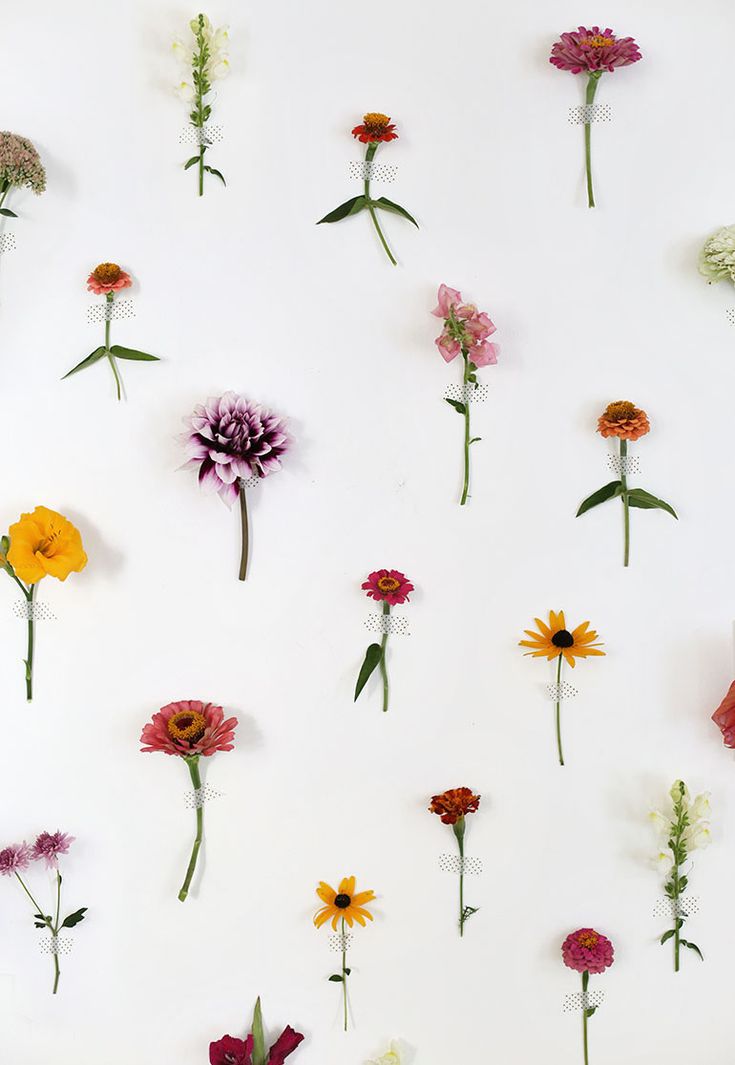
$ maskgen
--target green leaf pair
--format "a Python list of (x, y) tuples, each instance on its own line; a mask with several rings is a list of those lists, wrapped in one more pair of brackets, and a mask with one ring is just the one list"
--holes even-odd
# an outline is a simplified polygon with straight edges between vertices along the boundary
[(317, 222), (317, 224), (337, 222), (349, 216), (354, 215), (369, 207), (380, 208), (403, 216), (418, 228), (418, 224), (411, 214), (403, 207), (385, 197), (381, 197), (376, 200), (370, 199), (364, 195), (358, 195), (340, 205)]
[(610, 499), (625, 495), (629, 506), (645, 509), (661, 509), (669, 513), (678, 520), (678, 516), (671, 505), (641, 488), (631, 489), (624, 492), (622, 481), (616, 480), (607, 484), (586, 498), (579, 507), (576, 516), (580, 516), (593, 508)]
[(383, 656), (383, 650), (380, 645), (373, 643), (367, 649), (366, 654), (357, 679), (354, 697), (354, 701), (356, 701), (370, 677), (381, 661)]
[[(339, 974), (333, 974), (327, 979), (331, 982), (338, 982), (343, 983), (343, 976)], [(344, 970), (345, 975), (349, 975), (351, 973), (351, 969), (348, 968)]]
[(135, 349), (131, 349), (118, 345), (113, 345), (108, 349), (101, 345), (63, 376), (62, 380), (67, 378), (83, 369), (92, 365), (104, 357), (110, 355), (124, 360), (137, 361), (160, 361), (159, 357)]

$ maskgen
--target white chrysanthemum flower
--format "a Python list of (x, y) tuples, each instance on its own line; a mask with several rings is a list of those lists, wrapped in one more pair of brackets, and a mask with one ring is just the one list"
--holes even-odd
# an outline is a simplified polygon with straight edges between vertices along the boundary
[(185, 81), (182, 81), (176, 85), (175, 90), (178, 96), (184, 101), (189, 102), (193, 99), (195, 94), (193, 86), (189, 83)]
[(699, 262), (700, 273), (707, 279), (708, 283), (718, 282), (722, 280), (729, 280), (735, 283), (735, 224), (721, 228), (706, 241), (700, 253)]
[(711, 808), (710, 793), (706, 792), (696, 796), (691, 808), (690, 815), (692, 821), (709, 820), (711, 815)]
[(368, 1062), (367, 1065), (401, 1065), (402, 1058), (399, 1046), (395, 1041), (391, 1041), (389, 1050), (379, 1058)]

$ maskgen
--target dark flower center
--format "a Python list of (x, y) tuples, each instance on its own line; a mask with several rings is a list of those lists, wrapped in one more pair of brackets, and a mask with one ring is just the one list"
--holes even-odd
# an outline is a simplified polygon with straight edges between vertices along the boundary
[(336, 895), (334, 902), (335, 906), (340, 909), (345, 909), (349, 907), (351, 902), (351, 898), (349, 895), (342, 893)]
[(102, 284), (113, 284), (119, 280), (121, 269), (117, 264), (106, 262), (98, 265), (93, 272), (96, 279)]
[(193, 743), (197, 741), (203, 736), (207, 726), (206, 718), (202, 714), (191, 711), (182, 711), (172, 716), (168, 721), (167, 728), (170, 736), (176, 740), (188, 741)]
[(380, 591), (386, 593), (396, 592), (400, 587), (400, 583), (397, 579), (388, 576), (380, 577), (377, 583)]
[(551, 641), (554, 646), (561, 648), (567, 648), (573, 646), (574, 642), (574, 639), (571, 633), (567, 629), (562, 629), (555, 633), (552, 637)]

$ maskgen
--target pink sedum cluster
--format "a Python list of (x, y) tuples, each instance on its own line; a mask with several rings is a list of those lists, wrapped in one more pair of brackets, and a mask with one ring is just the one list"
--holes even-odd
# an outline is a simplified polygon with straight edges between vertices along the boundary
[(465, 350), (471, 362), (478, 368), (497, 363), (499, 349), (497, 344), (489, 342), (488, 338), (497, 330), (487, 313), (478, 311), (475, 305), (463, 302), (461, 293), (441, 283), (438, 293), (438, 304), (432, 314), (444, 320), (444, 330), (436, 340), (436, 344), (442, 356), (448, 364)]
[(562, 946), (563, 961), (566, 966), (581, 973), (586, 972), (599, 975), (613, 964), (614, 956), (614, 949), (610, 939), (590, 928), (582, 928), (567, 936)]
[(577, 30), (562, 34), (560, 40), (553, 45), (549, 61), (559, 69), (575, 73), (613, 72), (616, 67), (626, 66), (636, 62), (642, 58), (639, 48), (632, 37), (618, 38), (610, 28), (602, 30), (597, 25), (590, 28), (580, 26)]
[(0, 131), (0, 191), (11, 186), (20, 187), (28, 187), (38, 196), (46, 189), (46, 174), (38, 153), (33, 144), (26, 138), (7, 131)]

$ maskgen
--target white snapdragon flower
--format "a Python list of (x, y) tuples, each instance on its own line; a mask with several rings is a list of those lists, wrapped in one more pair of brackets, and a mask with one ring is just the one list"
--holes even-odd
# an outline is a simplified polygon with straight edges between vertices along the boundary
[(389, 1050), (378, 1059), (368, 1062), (367, 1065), (401, 1065), (402, 1058), (399, 1046), (395, 1041), (391, 1041)]
[(692, 821), (709, 820), (711, 815), (711, 808), (710, 793), (706, 792), (696, 796), (691, 808), (690, 815)]
[(193, 57), (192, 49), (186, 45), (179, 39), (175, 39), (172, 44), (172, 51), (176, 60), (187, 66), (191, 65)]
[(657, 833), (666, 838), (671, 834), (672, 822), (666, 817), (658, 811), (653, 810), (649, 813), (648, 818), (654, 829)]
[(193, 100), (195, 95), (193, 85), (185, 81), (180, 81), (175, 88), (176, 94), (184, 101), (189, 102)]
[(673, 855), (671, 851), (666, 851), (660, 850), (655, 857), (655, 865), (662, 870), (667, 872), (674, 865)]
[(229, 42), (229, 27), (221, 27), (214, 32), (212, 39), (212, 49), (222, 53), (227, 53)]
[(225, 57), (221, 57), (211, 64), (209, 71), (209, 74), (212, 81), (220, 80), (228, 75), (230, 68), (229, 60)]
[(687, 832), (686, 837), (687, 846), (688, 850), (703, 849), (707, 847), (711, 842), (711, 832), (709, 828), (706, 824), (700, 824), (695, 826)]

